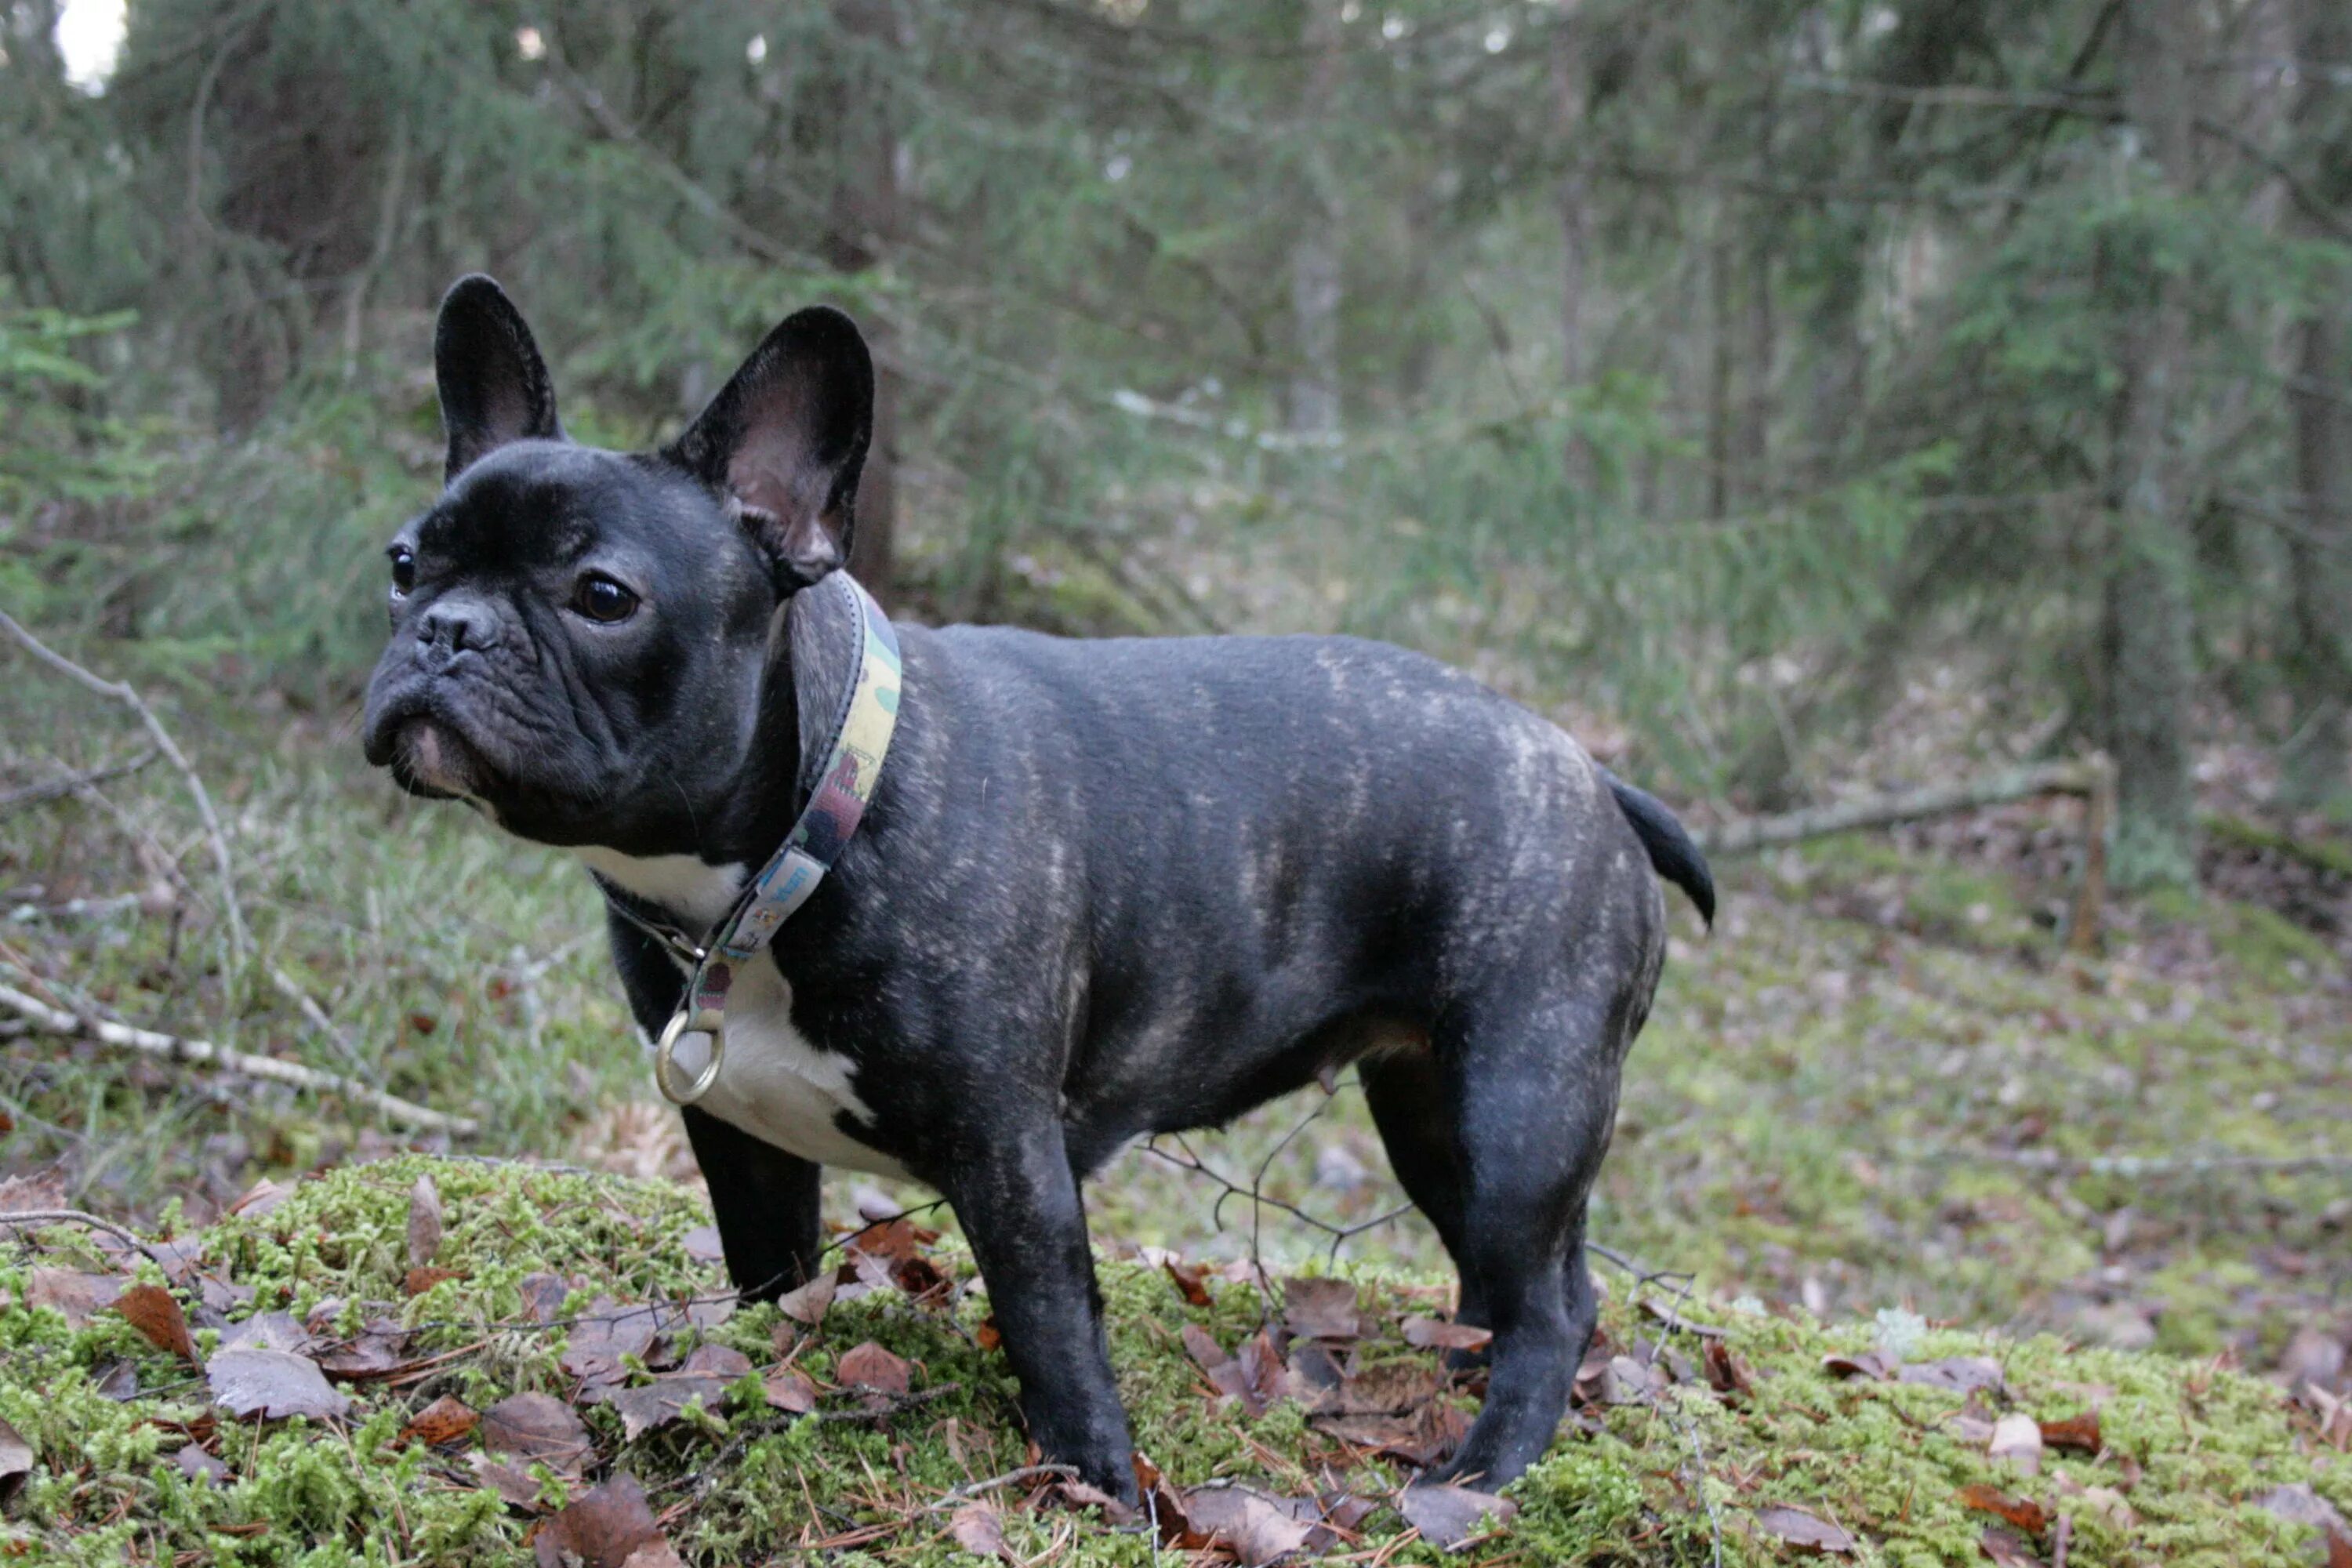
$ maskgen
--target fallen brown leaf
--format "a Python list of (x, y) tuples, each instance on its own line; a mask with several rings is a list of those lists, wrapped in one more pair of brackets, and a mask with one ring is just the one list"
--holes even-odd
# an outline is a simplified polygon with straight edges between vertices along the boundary
[(725, 1384), (716, 1377), (668, 1374), (644, 1385), (615, 1390), (609, 1396), (612, 1406), (623, 1418), (625, 1441), (634, 1441), (646, 1431), (656, 1429), (679, 1419), (688, 1405), (698, 1398), (704, 1410), (717, 1415), (723, 1407)]
[[(68, 1207), (68, 1192), (62, 1170), (54, 1167), (28, 1175), (13, 1175), (0, 1181), (0, 1214), (14, 1214)], [(1, 1136), (9, 1129), (0, 1129)]]
[(1447, 1350), (1474, 1351), (1485, 1348), (1491, 1342), (1492, 1333), (1488, 1329), (1422, 1316), (1408, 1316), (1402, 1321), (1402, 1334), (1407, 1343), (1417, 1348)]
[(797, 1369), (785, 1369), (766, 1375), (763, 1380), (767, 1403), (772, 1407), (792, 1414), (806, 1414), (816, 1409), (817, 1392), (813, 1382)]
[(412, 1270), (430, 1266), (443, 1240), (443, 1209), (437, 1188), (429, 1174), (420, 1175), (410, 1194), (405, 1238), (408, 1262)]
[(1877, 1350), (1853, 1353), (1833, 1352), (1822, 1357), (1822, 1366), (1825, 1371), (1837, 1377), (1864, 1377), (1874, 1381), (1892, 1380), (1901, 1367), (1895, 1359)]
[(403, 1440), (419, 1440), (430, 1447), (455, 1441), (472, 1432), (481, 1421), (478, 1413), (454, 1396), (443, 1395), (413, 1415), (401, 1431)]
[(679, 1373), (714, 1377), (730, 1383), (753, 1370), (750, 1358), (729, 1346), (702, 1343), (688, 1353), (679, 1369)]
[(778, 1310), (784, 1317), (811, 1327), (818, 1324), (834, 1300), (837, 1288), (835, 1273), (827, 1270), (780, 1298), (777, 1302)]
[(1856, 1548), (1852, 1537), (1839, 1526), (1808, 1510), (1790, 1505), (1776, 1504), (1759, 1509), (1754, 1517), (1759, 1529), (1799, 1552), (1818, 1554), (1851, 1554)]
[(640, 1484), (625, 1470), (603, 1485), (587, 1490), (541, 1525), (531, 1540), (540, 1568), (565, 1568), (574, 1560), (583, 1568), (624, 1568), (638, 1550), (659, 1540), (661, 1536)]
[(846, 1385), (863, 1387), (884, 1394), (898, 1395), (908, 1394), (910, 1384), (910, 1369), (907, 1362), (869, 1340), (843, 1353), (835, 1365), (835, 1380)]
[(1351, 1339), (1359, 1336), (1361, 1326), (1357, 1287), (1350, 1281), (1326, 1277), (1295, 1277), (1285, 1279), (1282, 1286), (1287, 1327), (1292, 1334), (1302, 1339)]
[(1162, 1268), (1185, 1301), (1195, 1307), (1211, 1307), (1214, 1299), (1207, 1287), (1204, 1271), (1201, 1267), (1185, 1265), (1172, 1256), (1162, 1260)]
[(527, 1462), (541, 1461), (562, 1472), (577, 1476), (593, 1451), (587, 1429), (569, 1405), (551, 1395), (535, 1392), (513, 1394), (499, 1402), (483, 1414), (481, 1430), (485, 1447), (492, 1453), (509, 1455)]
[(2347, 1551), (2352, 1551), (2352, 1526), (2328, 1500), (2319, 1496), (2308, 1482), (2277, 1486), (2261, 1499), (2259, 1506), (2290, 1522), (2318, 1528), (2333, 1554), (2341, 1542)]
[(14, 1426), (0, 1419), (0, 1501), (11, 1498), (21, 1488), (35, 1464), (36, 1457), (31, 1447)]
[(1399, 1511), (1429, 1542), (1447, 1551), (1457, 1551), (1486, 1531), (1486, 1520), (1491, 1517), (1496, 1524), (1507, 1523), (1517, 1512), (1517, 1504), (1496, 1495), (1452, 1485), (1417, 1485), (1406, 1487), (1396, 1503)]
[(952, 1279), (929, 1258), (918, 1256), (897, 1263), (892, 1268), (893, 1281), (908, 1300), (919, 1304), (937, 1306), (944, 1304), (953, 1290)]
[(1978, 1389), (2000, 1389), (2005, 1380), (1999, 1363), (1984, 1357), (1956, 1357), (1901, 1366), (1895, 1374), (1898, 1381), (1942, 1388), (1964, 1394)]
[(257, 1182), (228, 1207), (227, 1214), (255, 1218), (266, 1215), (278, 1206), (291, 1193), (290, 1187), (265, 1178)]
[(486, 1452), (477, 1450), (465, 1457), (482, 1485), (494, 1491), (509, 1504), (535, 1512), (542, 1510), (539, 1484), (521, 1468), (500, 1462)]
[(2040, 1423), (2040, 1436), (2044, 1447), (2096, 1454), (2103, 1447), (2100, 1416), (2095, 1409), (2056, 1421)]
[(1136, 1510), (1110, 1494), (1082, 1480), (1066, 1479), (1044, 1487), (1037, 1495), (1045, 1501), (1055, 1501), (1071, 1508), (1095, 1508), (1100, 1510), (1105, 1519), (1115, 1525), (1132, 1522), (1136, 1516)]
[(534, 1272), (525, 1276), (518, 1284), (525, 1312), (534, 1322), (543, 1324), (552, 1321), (558, 1317), (570, 1289), (566, 1282), (557, 1276), (547, 1272)]
[(1183, 1509), (1192, 1529), (1223, 1542), (1244, 1568), (1258, 1568), (1304, 1546), (1310, 1528), (1268, 1500), (1244, 1488), (1200, 1487), (1182, 1493)]
[(1727, 1396), (1744, 1395), (1753, 1391), (1754, 1382), (1752, 1371), (1740, 1357), (1720, 1340), (1709, 1340), (1703, 1347), (1701, 1359), (1707, 1383), (1719, 1394)]
[(162, 1287), (142, 1284), (125, 1289), (112, 1304), (154, 1347), (180, 1357), (191, 1365), (201, 1367), (203, 1363), (191, 1336), (185, 1315), (176, 1298)]
[(424, 1294), (441, 1283), (462, 1277), (463, 1270), (436, 1267), (417, 1267), (407, 1269), (404, 1279), (404, 1291), (409, 1297), (414, 1298)]
[(624, 1357), (645, 1358), (662, 1324), (656, 1309), (643, 1304), (622, 1305), (601, 1294), (572, 1322), (560, 1364), (568, 1374), (591, 1384), (615, 1382), (625, 1374)]
[(179, 1450), (174, 1457), (174, 1465), (187, 1479), (206, 1485), (216, 1485), (227, 1479), (230, 1473), (229, 1468), (224, 1461), (205, 1451), (199, 1444), (190, 1443)]
[(870, 1225), (852, 1233), (845, 1247), (845, 1252), (860, 1253), (887, 1261), (902, 1261), (916, 1256), (920, 1247), (938, 1238), (938, 1232), (917, 1226), (902, 1216)]
[(994, 1505), (985, 1501), (973, 1501), (958, 1508), (950, 1517), (950, 1534), (966, 1551), (983, 1557), (998, 1557), (1012, 1563), (1020, 1560), (1009, 1549), (1004, 1542), (1002, 1515)]
[(24, 1302), (26, 1309), (48, 1306), (61, 1312), (70, 1327), (82, 1328), (99, 1312), (110, 1306), (130, 1281), (119, 1276), (37, 1267), (27, 1276)]
[(2010, 1523), (2037, 1536), (2049, 1523), (2049, 1512), (2037, 1501), (2010, 1495), (1991, 1486), (1981, 1483), (1972, 1483), (1961, 1488), (1958, 1495), (1964, 1507), (1976, 1510), (1993, 1513)]
[(289, 1314), (279, 1310), (256, 1314), (224, 1330), (217, 1348), (222, 1351), (239, 1349), (266, 1349), (305, 1354), (313, 1342), (313, 1336)]
[(719, 1262), (724, 1259), (724, 1249), (719, 1230), (715, 1226), (700, 1226), (690, 1229), (682, 1239), (683, 1248), (689, 1258), (700, 1262)]
[(2044, 1568), (2043, 1563), (2030, 1542), (2000, 1527), (1987, 1527), (1979, 1539), (1979, 1550), (1982, 1555), (2000, 1568)]
[(349, 1412), (350, 1400), (329, 1384), (317, 1363), (303, 1356), (267, 1348), (220, 1352), (204, 1367), (216, 1404), (236, 1416), (258, 1415), (269, 1418), (300, 1415), (317, 1418), (341, 1417)]
[(406, 1331), (387, 1318), (372, 1319), (361, 1333), (347, 1342), (333, 1344), (314, 1352), (311, 1358), (331, 1375), (352, 1381), (370, 1381), (395, 1375), (411, 1364), (405, 1360)]

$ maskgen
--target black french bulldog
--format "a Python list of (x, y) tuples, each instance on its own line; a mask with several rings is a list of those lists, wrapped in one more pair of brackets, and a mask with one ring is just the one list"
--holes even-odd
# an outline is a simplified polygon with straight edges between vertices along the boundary
[[(1107, 1350), (1079, 1184), (1135, 1138), (1216, 1124), (1353, 1062), (1399, 1178), (1461, 1269), (1460, 1320), (1493, 1330), (1489, 1394), (1446, 1476), (1501, 1486), (1542, 1454), (1560, 1418), (1596, 1312), (1582, 1247), (1588, 1194), (1612, 1135), (1621, 1066), (1650, 1008), (1666, 943), (1654, 867), (1713, 918), (1712, 881), (1694, 844), (1659, 802), (1612, 776), (1556, 726), (1421, 655), (1330, 636), (1071, 641), (1008, 628), (907, 626), (898, 731), (864, 821), (814, 897), (735, 982), (722, 1079), (685, 1117), (736, 1284), (757, 1298), (794, 1287), (819, 1261), (821, 1164), (916, 1177), (949, 1198), (976, 1253), (1038, 1447), (1109, 1493), (1133, 1498), (1129, 1435)], [(446, 492), (392, 543), (391, 637), (367, 693), (366, 754), (415, 795), (467, 800), (515, 835), (576, 851), (615, 902), (610, 941), (636, 1018), (650, 1035), (679, 1005), (685, 968), (633, 915), (700, 932), (722, 919), (802, 811), (855, 663), (836, 632), (852, 595), (812, 590), (846, 560), (872, 405), (872, 364), (851, 320), (818, 307), (782, 321), (681, 437), (656, 454), (616, 454), (568, 441), (532, 335), (495, 282), (468, 277), (443, 302), (435, 353), (447, 444)]]

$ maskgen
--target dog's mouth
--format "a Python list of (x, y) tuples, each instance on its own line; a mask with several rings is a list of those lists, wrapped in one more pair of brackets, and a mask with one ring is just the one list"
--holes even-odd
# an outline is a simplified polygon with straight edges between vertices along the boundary
[(397, 784), (407, 792), (429, 798), (478, 800), (489, 792), (496, 777), (480, 751), (443, 718), (421, 711), (404, 717), (383, 728), (380, 745), (370, 749), (382, 753), (370, 759), (388, 767)]

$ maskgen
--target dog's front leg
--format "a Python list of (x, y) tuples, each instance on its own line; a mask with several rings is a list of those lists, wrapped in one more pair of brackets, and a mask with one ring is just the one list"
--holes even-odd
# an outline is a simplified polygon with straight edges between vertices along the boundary
[(688, 1106), (681, 1111), (696, 1157), (709, 1185), (716, 1222), (731, 1281), (749, 1301), (770, 1300), (806, 1281), (818, 1266), (821, 1243), (820, 1205), (821, 1166), (775, 1147), (708, 1112)]
[(1025, 1423), (1045, 1462), (1073, 1466), (1085, 1482), (1128, 1501), (1136, 1497), (1128, 1429), (1113, 1375), (1079, 1190), (1066, 1152), (1060, 1123), (1047, 1116), (992, 1129), (990, 1141), (967, 1151), (941, 1184), (974, 1251), (1011, 1364), (1020, 1382)]

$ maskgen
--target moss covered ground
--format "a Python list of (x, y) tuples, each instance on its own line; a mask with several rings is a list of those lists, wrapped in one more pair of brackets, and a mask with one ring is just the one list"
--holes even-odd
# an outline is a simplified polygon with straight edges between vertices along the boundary
[[(596, 1481), (627, 1471), (684, 1561), (935, 1564), (967, 1559), (950, 1530), (955, 1490), (1024, 1462), (1002, 1353), (984, 1347), (986, 1302), (951, 1244), (927, 1255), (952, 1288), (917, 1303), (893, 1286), (835, 1303), (808, 1330), (767, 1307), (729, 1311), (698, 1201), (674, 1184), (405, 1155), (338, 1169), (184, 1237), (166, 1256), (195, 1317), (199, 1358), (269, 1312), (307, 1325), (317, 1355), (386, 1319), (401, 1326), (391, 1370), (346, 1385), (352, 1407), (339, 1417), (239, 1420), (214, 1407), (206, 1379), (112, 1309), (82, 1310), (58, 1273), (164, 1275), (71, 1226), (48, 1229), (0, 1278), (0, 1412), (35, 1458), (0, 1541), (15, 1559), (80, 1563), (522, 1563), (533, 1527)], [(2293, 1562), (2305, 1531), (2262, 1505), (2278, 1488), (2302, 1486), (2352, 1510), (2352, 1475), (2273, 1385), (2207, 1361), (1940, 1329), (1901, 1316), (1825, 1327), (1807, 1314), (1744, 1310), (1617, 1277), (1586, 1398), (1553, 1455), (1512, 1489), (1517, 1516), (1476, 1538), (1460, 1560), (1498, 1563), (1773, 1562), (1818, 1522), (1859, 1562), (1925, 1564), (1974, 1560), (1990, 1528), (2042, 1552), (2063, 1514), (2074, 1563)], [(1276, 1498), (1342, 1491), (1379, 1502), (1336, 1551), (1396, 1563), (1444, 1560), (1389, 1506), (1409, 1471), (1314, 1422), (1297, 1384), (1256, 1415), (1213, 1392), (1182, 1342), (1189, 1324), (1232, 1350), (1263, 1329), (1270, 1303), (1251, 1281), (1212, 1281), (1195, 1307), (1164, 1267), (1109, 1257), (1102, 1260), (1120, 1376), (1141, 1446), (1176, 1488), (1239, 1480)], [(656, 1303), (676, 1308), (660, 1342), (623, 1360), (620, 1386), (645, 1385), (705, 1342), (740, 1352), (739, 1370), (672, 1420), (626, 1437), (620, 1403), (582, 1404), (598, 1312)], [(593, 1450), (580, 1466), (538, 1463), (523, 1506), (504, 1500), (474, 1467), (487, 1427), (450, 1436), (416, 1418), (444, 1399), (483, 1413), (524, 1392), (577, 1405)], [(1007, 1550), (1022, 1561), (1139, 1564), (1156, 1560), (1151, 1537), (1004, 1488), (990, 1495)], [(1440, 1306), (1431, 1282), (1370, 1268), (1355, 1274), (1365, 1332), (1345, 1348), (1359, 1382), (1390, 1373), (1436, 1383), (1436, 1352), (1408, 1346), (1394, 1325)], [(428, 1279), (410, 1279), (412, 1196), (420, 1175), (436, 1184), (445, 1219)], [(1990, 1454), (1987, 1430), (2015, 1413), (2049, 1424), (2036, 1474)], [(849, 1387), (850, 1351), (871, 1342), (908, 1363), (908, 1391), (893, 1397)], [(772, 1405), (763, 1383), (787, 1363), (808, 1377), (815, 1408), (796, 1415)], [(533, 1302), (545, 1273), (560, 1274), (566, 1295)], [(1667, 1328), (1654, 1308), (1676, 1308), (1700, 1328)]]
[[(2000, 812), (1950, 834), (1843, 837), (1725, 868), (1724, 916), (1712, 937), (1683, 921), (1654, 1019), (1633, 1058), (1593, 1234), (1665, 1278), (1609, 1267), (1608, 1343), (1554, 1457), (1512, 1493), (1520, 1513), (1466, 1558), (1510, 1563), (1779, 1560), (1817, 1520), (1864, 1562), (1976, 1562), (1990, 1550), (2054, 1563), (2063, 1511), (2070, 1563), (2295, 1561), (2312, 1534), (2262, 1504), (2284, 1487), (2352, 1512), (2352, 1422), (2323, 1427), (2352, 1331), (2352, 994), (2343, 931), (2233, 871), (2201, 895), (2113, 904), (2099, 952), (2062, 951), (2063, 806)], [(384, 793), (320, 724), (281, 714), (267, 732), (183, 727), (231, 821), (256, 958), (230, 963), (179, 784), (158, 769), (0, 820), (0, 973), (66, 1005), (365, 1079), (484, 1123), (476, 1140), (419, 1139), (351, 1102), (24, 1036), (0, 1059), (0, 1205), (79, 1207), (189, 1245), (208, 1275), (173, 1282), (211, 1357), (218, 1327), (283, 1311), (311, 1338), (397, 1319), (411, 1374), (341, 1385), (354, 1405), (332, 1421), (206, 1419), (209, 1384), (110, 1311), (72, 1321), (34, 1271), (125, 1272), (86, 1230), (54, 1227), (0, 1243), (0, 1412), (38, 1455), (5, 1503), (6, 1552), (78, 1562), (529, 1561), (534, 1515), (478, 1485), (478, 1429), (436, 1449), (408, 1421), (444, 1394), (480, 1413), (520, 1390), (572, 1399), (572, 1331), (533, 1321), (521, 1280), (558, 1275), (576, 1310), (718, 1294), (717, 1266), (687, 1243), (708, 1218), (671, 1121), (650, 1099), (600, 947), (594, 894), (568, 861)], [(1350, 1351), (1358, 1373), (1436, 1363), (1399, 1338), (1402, 1314), (1444, 1312), (1442, 1258), (1391, 1184), (1359, 1096), (1347, 1087), (1273, 1105), (1217, 1135), (1129, 1152), (1089, 1191), (1127, 1390), (1144, 1447), (1180, 1489), (1234, 1479), (1282, 1500), (1328, 1489), (1385, 1500), (1406, 1474), (1286, 1398), (1258, 1413), (1216, 1402), (1181, 1334), (1192, 1321), (1238, 1352), (1267, 1310), (1238, 1266), (1257, 1257), (1276, 1278), (1337, 1268), (1362, 1284), (1373, 1332)], [(834, 1306), (792, 1365), (813, 1377), (814, 1411), (774, 1409), (741, 1375), (635, 1439), (610, 1402), (585, 1408), (594, 1462), (538, 1481), (551, 1506), (625, 1468), (685, 1561), (946, 1562), (958, 1552), (942, 1493), (1023, 1461), (982, 1296), (939, 1311), (887, 1289)], [(992, 1492), (1009, 1549), (1024, 1561), (1145, 1562), (1151, 1542), (1010, 1488)], [(406, 1294), (405, 1205), (425, 1153), (575, 1163), (593, 1175), (448, 1157), (430, 1166), (447, 1210), (437, 1281)], [(2003, 1415), (2065, 1421), (2096, 1408), (2102, 1450), (2048, 1447), (2034, 1475), (1988, 1452)], [(1914, 1366), (1981, 1355), (2000, 1363), (2002, 1385), (1969, 1391), (1823, 1367), (1874, 1351)], [(909, 1404), (834, 1390), (839, 1357), (868, 1340), (913, 1363)], [(1434, 1559), (1391, 1510), (1331, 1547), (1364, 1562)], [(781, 1363), (775, 1312), (762, 1308), (706, 1329), (761, 1374)], [(1135, 1249), (1170, 1247), (1212, 1268), (1213, 1307), (1191, 1306)], [(828, 1185), (829, 1216), (928, 1196), (839, 1178)], [(1636, 1304), (1688, 1291), (1687, 1315), (1723, 1335), (1666, 1334)], [(102, 730), (82, 731), (58, 765), (100, 766), (120, 750)], [(293, 1194), (268, 1214), (226, 1211), (263, 1178)], [(1968, 1503), (1969, 1485), (1996, 1489), (2038, 1531)], [(936, 1265), (968, 1283), (950, 1225)], [(0, 720), (38, 724), (8, 690)]]

